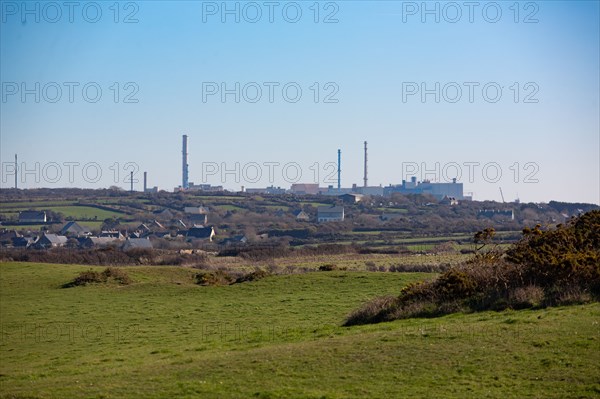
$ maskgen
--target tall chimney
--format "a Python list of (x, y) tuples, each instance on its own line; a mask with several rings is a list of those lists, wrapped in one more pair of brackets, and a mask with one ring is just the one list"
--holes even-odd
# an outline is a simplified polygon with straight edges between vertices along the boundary
[(364, 183), (364, 187), (367, 187), (368, 183), (367, 174), (367, 141), (365, 141), (364, 144), (364, 179), (363, 177)]
[(15, 189), (19, 188), (18, 187), (18, 167), (17, 154), (15, 154)]
[(134, 186), (133, 171), (131, 171), (130, 174), (130, 191), (133, 192), (134, 190)]
[(145, 193), (147, 190), (147, 172), (145, 171), (143, 175), (143, 192)]
[(342, 150), (338, 149), (338, 163), (337, 176), (338, 174), (337, 184), (338, 192), (341, 191), (341, 151)]
[(187, 148), (187, 135), (183, 135), (182, 152), (182, 188), (185, 189), (189, 189), (188, 174), (188, 166), (187, 155), (188, 157)]

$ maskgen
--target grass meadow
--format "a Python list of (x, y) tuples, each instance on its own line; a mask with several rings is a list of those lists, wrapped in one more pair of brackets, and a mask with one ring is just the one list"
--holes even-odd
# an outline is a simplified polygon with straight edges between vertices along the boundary
[(0, 346), (0, 398), (402, 398), (407, 397), (504, 398), (588, 398), (600, 396), (600, 304), (534, 310), (458, 314), (432, 319), (413, 319), (356, 327), (340, 327), (346, 314), (375, 295), (396, 294), (405, 284), (435, 276), (427, 273), (376, 273), (347, 271), (317, 272), (272, 276), (256, 281), (226, 286), (197, 286), (194, 281), (195, 269), (179, 267), (123, 267), (134, 282), (130, 285), (100, 284), (69, 288), (61, 288), (80, 272), (101, 267), (20, 263), (0, 263), (0, 308), (2, 335)]

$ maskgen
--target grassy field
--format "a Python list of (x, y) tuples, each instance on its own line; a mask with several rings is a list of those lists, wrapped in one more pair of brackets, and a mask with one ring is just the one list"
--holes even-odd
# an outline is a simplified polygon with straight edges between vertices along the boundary
[(60, 288), (78, 273), (90, 267), (18, 263), (0, 264), (0, 309), (2, 332), (0, 347), (0, 397), (5, 398), (182, 398), (283, 398), (510, 397), (579, 398), (596, 397), (600, 394), (600, 367), (599, 334), (600, 304), (530, 311), (454, 315), (436, 319), (412, 319), (383, 324), (348, 328), (339, 327), (347, 313), (372, 296), (397, 293), (404, 284), (432, 275), (400, 273), (324, 272), (275, 276), (253, 282), (221, 287), (203, 287), (193, 284), (193, 269), (170, 267), (130, 267), (125, 269), (135, 281), (131, 286), (100, 285), (72, 288)]
[(91, 219), (96, 218), (99, 220), (115, 217), (123, 217), (122, 213), (85, 206), (64, 205), (58, 206), (48, 204), (44, 206), (24, 206), (20, 208), (4, 208), (0, 209), (0, 213), (9, 216), (18, 217), (18, 211), (30, 209), (51, 211), (63, 214), (66, 217), (71, 217), (75, 219)]

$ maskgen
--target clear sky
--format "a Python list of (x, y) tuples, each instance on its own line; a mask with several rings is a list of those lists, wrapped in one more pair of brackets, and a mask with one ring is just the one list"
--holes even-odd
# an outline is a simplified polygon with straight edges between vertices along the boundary
[(600, 203), (600, 56), (599, 1), (480, 2), (426, 2), (383, 1), (293, 2), (236, 2), (168, 1), (115, 2), (15, 2), (3, 1), (0, 38), (2, 187), (13, 186), (12, 163), (17, 152), (21, 166), (20, 187), (127, 187), (128, 170), (136, 169), (136, 179), (148, 171), (148, 185), (170, 190), (181, 183), (181, 134), (189, 135), (190, 181), (228, 188), (278, 186), (289, 187), (292, 182), (330, 184), (338, 147), (342, 152), (342, 187), (363, 184), (363, 140), (369, 143), (369, 185), (398, 184), (416, 170), (417, 178), (444, 181), (457, 175), (474, 198), (500, 200), (499, 187), (507, 200), (546, 202), (552, 200)]

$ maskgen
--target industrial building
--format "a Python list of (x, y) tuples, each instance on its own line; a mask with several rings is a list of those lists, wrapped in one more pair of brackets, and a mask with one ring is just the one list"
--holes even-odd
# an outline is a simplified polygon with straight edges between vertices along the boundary
[(463, 192), (463, 183), (458, 183), (455, 178), (451, 183), (433, 183), (428, 180), (424, 180), (423, 182), (418, 182), (416, 177), (412, 177), (410, 182), (403, 180), (401, 185), (391, 185), (384, 188), (384, 195), (389, 196), (394, 193), (407, 194), (428, 194), (434, 196), (436, 199), (441, 200), (445, 197), (453, 197), (457, 200), (461, 200), (465, 199)]

